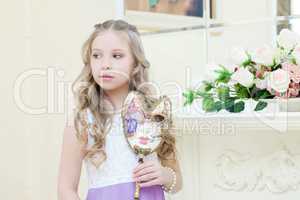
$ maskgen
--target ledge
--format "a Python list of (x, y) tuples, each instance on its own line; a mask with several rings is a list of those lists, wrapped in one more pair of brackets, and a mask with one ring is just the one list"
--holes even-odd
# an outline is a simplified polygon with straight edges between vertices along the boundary
[(213, 113), (197, 112), (190, 109), (185, 108), (174, 113), (173, 118), (176, 129), (181, 129), (185, 131), (196, 131), (206, 126), (216, 126), (216, 124), (220, 126), (224, 126), (231, 127), (235, 129), (260, 130), (265, 130), (272, 131), (280, 133), (284, 133), (293, 130), (300, 130), (300, 112), (251, 112), (231, 113), (224, 111), (217, 113)]

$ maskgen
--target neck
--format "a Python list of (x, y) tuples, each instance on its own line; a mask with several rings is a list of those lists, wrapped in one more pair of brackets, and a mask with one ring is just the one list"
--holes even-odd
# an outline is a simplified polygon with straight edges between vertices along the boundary
[(123, 85), (125, 86), (112, 90), (106, 90), (104, 91), (105, 95), (112, 104), (113, 108), (113, 113), (120, 113), (123, 105), (123, 103), (127, 96), (129, 92), (129, 88), (128, 85)]

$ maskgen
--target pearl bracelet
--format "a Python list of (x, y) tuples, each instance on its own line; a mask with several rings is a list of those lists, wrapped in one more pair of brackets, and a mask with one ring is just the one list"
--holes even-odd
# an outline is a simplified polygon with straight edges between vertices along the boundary
[(173, 177), (171, 186), (168, 188), (167, 188), (163, 185), (162, 187), (165, 192), (171, 193), (175, 192), (173, 190), (176, 184), (176, 179), (177, 179), (175, 171), (171, 168), (169, 167), (164, 167), (167, 169), (170, 171), (171, 171)]

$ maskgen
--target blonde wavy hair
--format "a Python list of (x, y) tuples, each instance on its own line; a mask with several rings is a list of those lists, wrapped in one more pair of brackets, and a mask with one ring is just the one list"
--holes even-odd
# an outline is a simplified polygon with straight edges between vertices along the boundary
[[(128, 39), (129, 45), (135, 61), (135, 65), (129, 81), (129, 91), (133, 90), (137, 90), (145, 95), (152, 95), (151, 88), (145, 83), (148, 82), (148, 72), (150, 65), (145, 56), (140, 37), (140, 35), (136, 27), (122, 20), (109, 20), (102, 23), (96, 24), (94, 30), (84, 44), (82, 48), (82, 57), (84, 66), (81, 72), (72, 85), (72, 90), (75, 99), (74, 118), (74, 126), (76, 130), (76, 135), (83, 148), (85, 155), (84, 159), (88, 160), (98, 168), (106, 158), (105, 148), (105, 138), (111, 127), (112, 123), (112, 115), (108, 114), (107, 109), (110, 103), (104, 99), (104, 90), (97, 84), (93, 78), (90, 63), (92, 48), (91, 50), (92, 44), (95, 39), (101, 32), (110, 30), (119, 33), (125, 34)], [(176, 159), (175, 137), (167, 131), (162, 134), (162, 141), (157, 150), (157, 154), (162, 164), (166, 161)], [(91, 147), (88, 147), (87, 142), (88, 138), (87, 111), (89, 109), (93, 115), (96, 122), (92, 128), (94, 143)]]

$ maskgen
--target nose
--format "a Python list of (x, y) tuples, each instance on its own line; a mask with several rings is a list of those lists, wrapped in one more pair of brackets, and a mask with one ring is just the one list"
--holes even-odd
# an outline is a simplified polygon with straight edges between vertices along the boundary
[(108, 57), (104, 58), (103, 57), (103, 62), (101, 64), (101, 68), (104, 70), (108, 68), (108, 67), (111, 68), (111, 63), (110, 58), (106, 58)]

